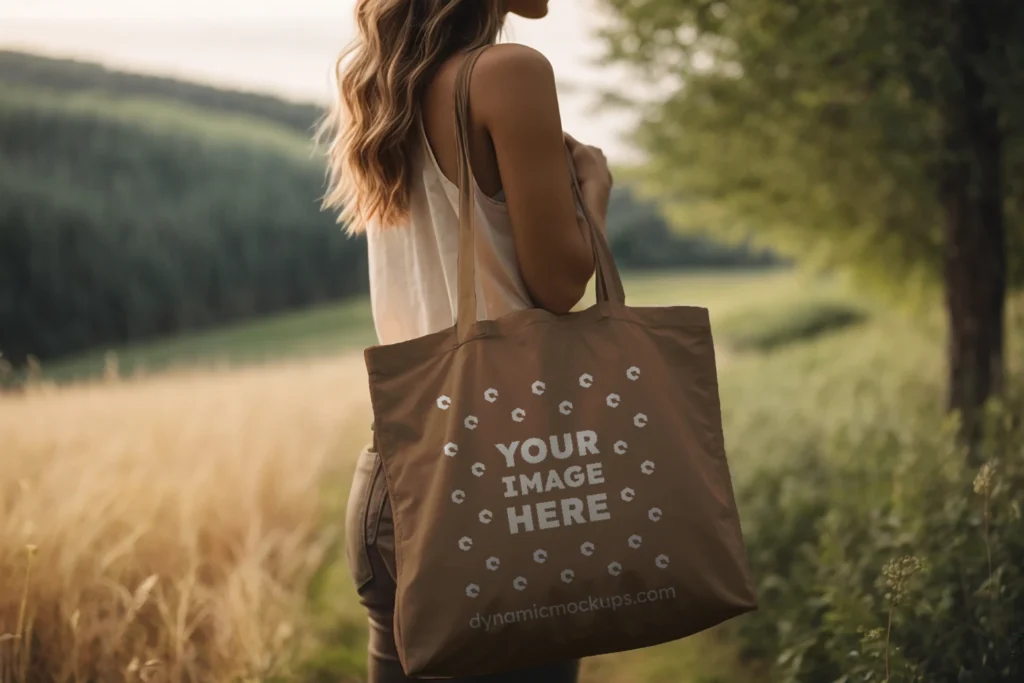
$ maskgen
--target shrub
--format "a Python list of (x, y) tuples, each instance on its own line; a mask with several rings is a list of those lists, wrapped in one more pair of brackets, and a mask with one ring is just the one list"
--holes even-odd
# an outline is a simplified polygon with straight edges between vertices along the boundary
[(716, 326), (729, 346), (735, 350), (770, 351), (789, 344), (812, 339), (864, 321), (867, 316), (863, 309), (841, 301), (819, 299), (789, 301), (771, 308), (759, 307), (731, 315)]
[(986, 463), (980, 470), (968, 468), (951, 419), (943, 420), (930, 405), (932, 397), (905, 395), (912, 419), (859, 420), (853, 414), (812, 452), (764, 471), (740, 490), (751, 560), (759, 585), (761, 611), (736, 626), (748, 655), (773, 659), (776, 682), (799, 683), (866, 681), (970, 681), (978, 683), (1024, 680), (1024, 664), (1014, 650), (1024, 631), (1024, 528), (1019, 491), (1024, 490), (1024, 431), (1020, 398), (991, 406), (981, 454)]

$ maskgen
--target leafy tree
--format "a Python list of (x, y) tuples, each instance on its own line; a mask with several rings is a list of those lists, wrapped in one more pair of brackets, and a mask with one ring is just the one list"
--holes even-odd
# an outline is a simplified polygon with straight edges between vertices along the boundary
[(850, 266), (904, 288), (943, 283), (948, 314), (948, 406), (964, 414), (969, 435), (975, 434), (977, 407), (1002, 389), (1006, 289), (1024, 279), (1024, 3), (1014, 0), (605, 0), (613, 18), (605, 34), (609, 61), (630, 65), (668, 94), (646, 105), (637, 138), (651, 162), (639, 172), (644, 188), (663, 199), (675, 225), (707, 227), (718, 234), (749, 235), (807, 261), (830, 266)]

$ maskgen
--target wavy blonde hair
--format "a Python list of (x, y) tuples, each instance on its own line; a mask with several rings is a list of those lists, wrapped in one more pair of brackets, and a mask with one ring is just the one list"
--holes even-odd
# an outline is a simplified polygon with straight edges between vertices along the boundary
[(339, 222), (346, 223), (349, 234), (363, 233), (368, 222), (377, 221), (383, 228), (400, 224), (409, 214), (411, 140), (414, 140), (422, 94), (439, 67), (453, 54), (494, 43), (500, 35), (504, 19), (504, 0), (359, 0), (355, 10), (359, 36), (342, 53), (335, 66), (338, 97), (319, 127), (317, 140), (327, 145), (328, 185), (323, 207), (339, 211)]

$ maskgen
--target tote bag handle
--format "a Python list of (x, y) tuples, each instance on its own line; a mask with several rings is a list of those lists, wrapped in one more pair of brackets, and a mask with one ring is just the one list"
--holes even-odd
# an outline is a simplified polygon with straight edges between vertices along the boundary
[[(458, 162), (458, 182), (460, 194), (460, 224), (458, 258), (458, 295), (457, 330), (460, 343), (470, 339), (476, 321), (477, 307), (475, 272), (475, 236), (472, 225), (475, 208), (469, 146), (470, 134), (470, 87), (472, 72), (485, 47), (472, 50), (464, 59), (457, 76), (455, 87), (455, 119)], [(596, 275), (596, 297), (599, 305), (610, 302), (621, 305), (625, 303), (624, 289), (610, 248), (606, 239), (583, 200), (581, 189), (570, 152), (566, 147), (566, 155), (569, 166), (575, 202), (585, 218), (594, 255)]]

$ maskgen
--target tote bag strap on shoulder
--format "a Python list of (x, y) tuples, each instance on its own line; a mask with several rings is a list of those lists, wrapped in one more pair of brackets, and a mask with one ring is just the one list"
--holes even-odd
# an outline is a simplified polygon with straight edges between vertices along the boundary
[[(480, 47), (468, 53), (459, 69), (455, 86), (455, 131), (458, 160), (458, 182), (460, 194), (460, 225), (458, 259), (458, 294), (457, 327), (459, 344), (472, 338), (477, 314), (477, 301), (475, 281), (475, 237), (472, 225), (475, 208), (470, 157), (470, 88), (473, 69), (486, 47)], [(596, 296), (598, 305), (614, 304), (623, 305), (625, 301), (624, 289), (607, 240), (583, 201), (580, 185), (570, 153), (566, 150), (575, 201), (585, 216), (595, 260), (596, 280)]]

